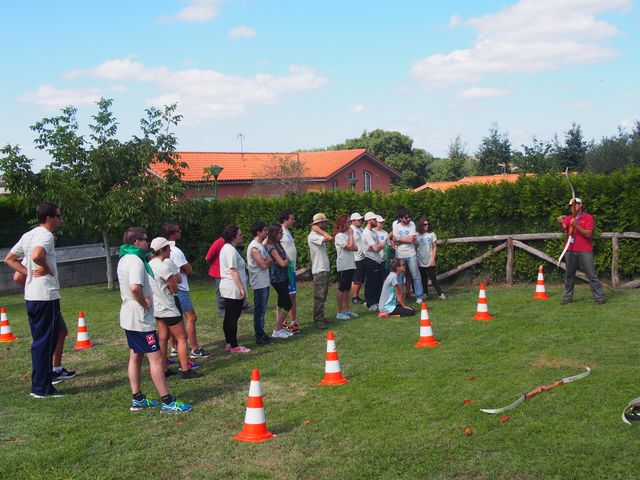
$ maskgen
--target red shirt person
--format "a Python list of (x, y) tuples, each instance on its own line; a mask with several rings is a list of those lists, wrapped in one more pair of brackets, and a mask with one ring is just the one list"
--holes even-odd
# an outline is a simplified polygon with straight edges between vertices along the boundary
[[(561, 226), (567, 233), (567, 239), (570, 243), (565, 256), (566, 270), (565, 289), (561, 304), (566, 304), (572, 301), (573, 297), (577, 267), (579, 262), (588, 278), (595, 304), (603, 304), (605, 300), (601, 284), (597, 276), (593, 259), (593, 232), (595, 228), (594, 217), (583, 211), (583, 201), (579, 198), (575, 198), (575, 215), (566, 215), (561, 222)], [(569, 227), (573, 225), (573, 235), (569, 237)], [(573, 200), (569, 204), (570, 208), (574, 204)]]

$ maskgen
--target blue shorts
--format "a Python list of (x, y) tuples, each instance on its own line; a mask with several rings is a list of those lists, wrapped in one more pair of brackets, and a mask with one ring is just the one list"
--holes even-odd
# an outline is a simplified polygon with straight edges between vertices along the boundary
[(157, 331), (143, 332), (125, 330), (126, 335), (129, 347), (136, 353), (150, 353), (160, 351), (159, 342)]
[(296, 286), (296, 280), (295, 267), (296, 266), (289, 262), (289, 266), (287, 270), (288, 278), (288, 291), (290, 295), (295, 294), (297, 293)]
[(181, 309), (181, 313), (189, 312), (194, 311), (194, 308), (188, 291), (178, 290), (177, 296), (179, 300)]

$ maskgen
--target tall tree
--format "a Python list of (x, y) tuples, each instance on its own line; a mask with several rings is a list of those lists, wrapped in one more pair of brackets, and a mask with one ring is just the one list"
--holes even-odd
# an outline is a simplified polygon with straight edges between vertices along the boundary
[(483, 138), (477, 154), (478, 160), (478, 170), (480, 174), (488, 175), (509, 172), (512, 158), (511, 149), (511, 143), (506, 134), (500, 134), (498, 130), (497, 124), (493, 124), (489, 131), (489, 136)]
[(588, 146), (583, 137), (583, 134), (580, 125), (574, 122), (569, 130), (565, 134), (565, 139), (564, 146), (560, 147), (558, 151), (558, 159), (561, 168), (568, 168), (573, 171), (583, 171), (585, 167), (585, 163)]
[(513, 157), (513, 164), (518, 167), (519, 171), (523, 173), (533, 173), (540, 174), (553, 172), (557, 171), (557, 161), (553, 144), (539, 140), (534, 135), (531, 146), (522, 145), (523, 152), (514, 152)]
[(448, 157), (449, 161), (447, 165), (447, 171), (446, 173), (449, 180), (457, 180), (465, 176), (465, 165), (468, 159), (468, 155), (466, 152), (466, 147), (462, 140), (460, 135), (457, 135), (455, 139), (448, 145)]
[[(179, 161), (175, 152), (177, 139), (170, 129), (179, 123), (181, 116), (175, 113), (176, 105), (167, 106), (162, 110), (149, 108), (140, 124), (142, 135), (123, 142), (117, 139), (117, 122), (111, 111), (112, 100), (100, 99), (97, 103), (98, 111), (91, 119), (89, 140), (78, 134), (79, 127), (76, 117), (77, 110), (73, 107), (63, 109), (60, 115), (39, 121), (30, 128), (37, 133), (36, 148), (47, 151), (52, 161), (38, 173), (32, 172), (32, 161), (22, 154), (17, 146), (6, 145), (1, 151), (0, 168), (4, 173), (7, 185), (12, 192), (25, 198), (30, 206), (46, 200), (56, 202), (64, 209), (66, 230), (100, 235), (104, 242), (107, 267), (108, 289), (114, 288), (113, 273), (110, 258), (110, 238), (116, 238), (124, 227), (134, 224), (156, 226), (172, 209), (175, 198), (182, 193), (181, 170), (185, 165)], [(147, 173), (148, 169), (154, 163), (165, 164), (167, 172), (165, 181)]]

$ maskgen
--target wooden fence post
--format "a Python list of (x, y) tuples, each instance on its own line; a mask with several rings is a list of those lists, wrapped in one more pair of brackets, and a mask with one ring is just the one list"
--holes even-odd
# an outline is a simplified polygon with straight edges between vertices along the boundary
[(619, 259), (619, 236), (615, 232), (611, 238), (612, 242), (612, 252), (611, 275), (611, 282), (613, 288), (620, 288), (620, 280), (618, 267)]
[(506, 271), (506, 282), (508, 286), (513, 286), (513, 271), (514, 251), (514, 247), (513, 238), (507, 238), (507, 248)]

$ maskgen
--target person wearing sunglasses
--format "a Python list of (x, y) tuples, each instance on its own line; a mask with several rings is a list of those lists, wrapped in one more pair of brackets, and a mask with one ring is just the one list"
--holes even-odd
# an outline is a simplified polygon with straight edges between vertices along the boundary
[(419, 269), (423, 288), (424, 298), (428, 297), (428, 283), (430, 278), (433, 287), (435, 288), (440, 300), (445, 300), (447, 296), (443, 293), (437, 278), (436, 269), (437, 239), (429, 221), (424, 217), (418, 222), (416, 239), (417, 247), (417, 253), (419, 264)]
[[(418, 260), (415, 246), (416, 226), (412, 220), (408, 210), (401, 206), (398, 210), (398, 220), (393, 222), (392, 234), (396, 252), (394, 257), (403, 261), (410, 273), (413, 283), (416, 299), (416, 303), (421, 304), (423, 300), (422, 284), (418, 264)], [(401, 285), (405, 284), (405, 272), (398, 275), (398, 280)], [(406, 284), (405, 291), (408, 291)]]

